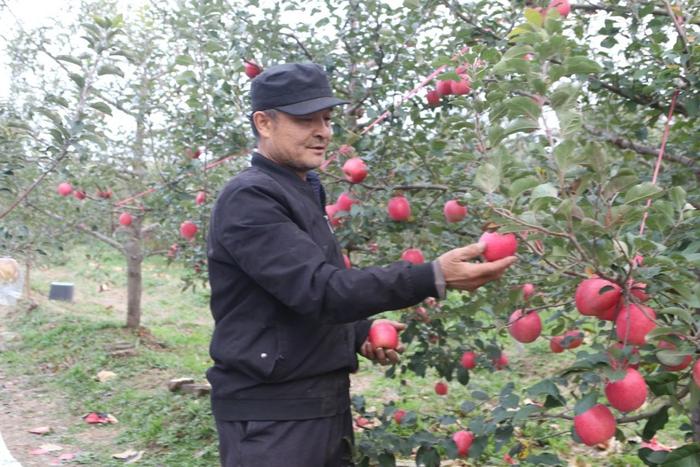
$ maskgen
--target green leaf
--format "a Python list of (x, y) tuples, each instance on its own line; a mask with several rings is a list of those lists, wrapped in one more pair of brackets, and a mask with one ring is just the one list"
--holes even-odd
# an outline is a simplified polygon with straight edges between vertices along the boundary
[(558, 190), (553, 184), (548, 182), (548, 183), (541, 184), (534, 188), (530, 196), (531, 199), (544, 198), (558, 198)]
[(484, 192), (489, 193), (495, 192), (500, 184), (500, 174), (497, 168), (491, 164), (487, 163), (482, 165), (477, 169), (474, 182), (477, 187), (481, 188)]
[(531, 97), (517, 96), (507, 100), (503, 105), (508, 109), (510, 118), (522, 116), (537, 120), (541, 114), (541, 108)]
[(67, 62), (80, 66), (82, 65), (82, 62), (77, 58), (72, 56), (66, 55), (59, 55), (55, 57), (58, 60)]
[(532, 455), (528, 456), (525, 460), (525, 462), (531, 463), (534, 465), (563, 465), (562, 461), (555, 454), (547, 453), (541, 453), (543, 454)]
[(669, 420), (668, 413), (670, 406), (663, 406), (660, 410), (651, 416), (647, 421), (643, 430), (642, 438), (645, 440), (651, 440), (654, 436), (658, 430), (662, 429)]
[(85, 84), (85, 82), (84, 77), (75, 73), (71, 73), (70, 72), (69, 77), (73, 82), (77, 84), (80, 89), (84, 88)]
[(544, 18), (538, 11), (532, 8), (526, 8), (524, 14), (525, 18), (529, 24), (538, 28), (542, 26)]
[(102, 65), (98, 70), (98, 75), (105, 75), (110, 74), (117, 75), (121, 77), (125, 77), (123, 71), (119, 68), (115, 66), (111, 65)]
[(186, 66), (195, 64), (193, 58), (188, 55), (178, 55), (175, 60), (175, 63), (179, 65), (184, 65)]
[(658, 196), (663, 190), (656, 185), (649, 182), (644, 182), (634, 186), (626, 193), (624, 201), (625, 204), (629, 204), (641, 200)]
[(576, 160), (575, 150), (576, 148), (576, 143), (572, 140), (565, 140), (556, 146), (553, 151), (555, 160), (559, 169), (562, 173), (566, 173), (568, 169), (574, 165)]
[(395, 467), (396, 465), (396, 461), (394, 455), (390, 453), (386, 452), (384, 452), (378, 456), (378, 460), (379, 464), (380, 467)]
[(678, 307), (668, 307), (660, 310), (659, 312), (662, 314), (671, 314), (676, 316), (680, 320), (689, 325), (692, 323), (692, 317), (689, 311), (685, 309)]
[(683, 446), (672, 451), (670, 453), (664, 462), (663, 467), (700, 467), (700, 444), (695, 443)]
[(676, 210), (681, 211), (684, 206), (685, 206), (687, 195), (686, 191), (680, 186), (675, 186), (670, 189), (670, 196)]
[(689, 355), (690, 353), (676, 350), (667, 350), (661, 350), (656, 353), (656, 356), (660, 363), (667, 366), (676, 366), (681, 364)]
[(109, 115), (112, 115), (110, 106), (103, 102), (93, 102), (88, 105), (93, 108), (99, 111)]
[(591, 408), (597, 403), (598, 395), (596, 392), (591, 392), (578, 401), (577, 402), (574, 409), (575, 415), (579, 415), (585, 412)]
[(515, 198), (522, 193), (538, 185), (540, 180), (536, 177), (531, 175), (523, 178), (517, 179), (510, 184), (508, 191), (511, 198)]
[(602, 71), (602, 68), (595, 62), (591, 60), (586, 57), (580, 56), (573, 56), (568, 58), (563, 62), (566, 69), (569, 74), (585, 74), (598, 73)]

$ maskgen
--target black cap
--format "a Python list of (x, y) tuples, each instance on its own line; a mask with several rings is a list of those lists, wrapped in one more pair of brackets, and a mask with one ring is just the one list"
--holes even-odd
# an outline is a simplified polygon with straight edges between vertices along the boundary
[(350, 102), (333, 97), (326, 73), (320, 66), (313, 63), (291, 63), (273, 66), (267, 69), (252, 80), (251, 90), (252, 112), (271, 109), (275, 109), (295, 116), (307, 114)]

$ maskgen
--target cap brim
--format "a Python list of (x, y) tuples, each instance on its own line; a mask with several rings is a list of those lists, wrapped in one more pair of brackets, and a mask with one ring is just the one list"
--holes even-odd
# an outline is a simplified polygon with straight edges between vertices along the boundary
[(283, 106), (275, 107), (275, 109), (291, 115), (298, 116), (312, 113), (339, 105), (348, 104), (351, 102), (332, 97), (321, 97), (297, 103)]

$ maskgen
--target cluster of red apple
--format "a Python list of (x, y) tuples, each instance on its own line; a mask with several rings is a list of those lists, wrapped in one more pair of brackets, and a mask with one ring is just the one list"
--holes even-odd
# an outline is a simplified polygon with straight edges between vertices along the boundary
[(471, 90), (471, 86), (470, 79), (467, 72), (468, 70), (468, 65), (461, 65), (455, 68), (455, 71), (460, 78), (457, 80), (439, 80), (436, 85), (436, 88), (427, 91), (426, 98), (427, 102), (430, 107), (435, 107), (439, 105), (442, 97), (450, 95), (467, 95)]
[[(81, 201), (85, 199), (87, 195), (85, 191), (81, 189), (74, 189), (70, 183), (66, 182), (61, 182), (57, 187), (57, 193), (61, 196), (65, 197), (70, 195), (72, 193), (76, 199)], [(112, 191), (108, 189), (104, 190), (98, 189), (98, 191), (94, 194), (98, 197), (104, 199), (109, 199), (112, 195)]]

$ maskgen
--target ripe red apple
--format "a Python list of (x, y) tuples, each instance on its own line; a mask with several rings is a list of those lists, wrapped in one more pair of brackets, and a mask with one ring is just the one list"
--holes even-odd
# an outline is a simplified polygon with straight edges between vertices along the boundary
[(429, 106), (431, 107), (435, 107), (439, 105), (440, 101), (440, 95), (437, 90), (429, 90), (426, 95), (426, 99)]
[(472, 351), (467, 351), (465, 352), (464, 352), (461, 358), (461, 365), (466, 369), (472, 369), (476, 367), (476, 353)]
[(700, 388), (700, 359), (698, 359), (693, 366), (692, 371), (692, 376), (693, 380), (698, 387)]
[(57, 188), (57, 192), (60, 196), (64, 196), (64, 197), (69, 195), (73, 192), (73, 188), (71, 184), (67, 182), (63, 182), (59, 184)]
[(527, 283), (522, 286), (522, 291), (524, 299), (527, 300), (535, 293), (535, 286), (531, 283)]
[(495, 261), (515, 254), (517, 250), (518, 244), (517, 240), (514, 234), (512, 233), (501, 234), (497, 232), (484, 232), (478, 241), (485, 243), (486, 247), (483, 253), (483, 257), (488, 261)]
[(657, 326), (653, 320), (657, 317), (654, 310), (643, 305), (629, 304), (622, 308), (615, 321), (615, 328), (617, 337), (619, 341), (635, 345), (644, 345), (646, 342), (646, 335)]
[(629, 281), (630, 287), (630, 291), (632, 295), (642, 302), (648, 301), (650, 297), (646, 292), (647, 283), (637, 282), (630, 279)]
[(206, 201), (206, 193), (203, 191), (199, 191), (196, 196), (195, 199), (196, 206), (197, 205), (201, 205), (205, 203)]
[(574, 428), (576, 433), (583, 443), (589, 446), (593, 446), (608, 440), (614, 435), (616, 428), (616, 421), (611, 411), (605, 406), (601, 404), (597, 404), (588, 410), (574, 417)]
[(469, 93), (471, 89), (469, 80), (465, 79), (462, 79), (458, 81), (451, 81), (451, 93), (455, 95), (464, 95)]
[(409, 248), (404, 251), (401, 256), (401, 259), (409, 262), (416, 265), (424, 263), (424, 256), (421, 250), (416, 248)]
[(131, 225), (133, 219), (132, 218), (131, 214), (127, 212), (124, 212), (120, 214), (119, 219), (119, 224), (123, 226), (127, 226)]
[(630, 412), (636, 410), (644, 404), (647, 396), (647, 387), (643, 376), (635, 369), (631, 368), (627, 368), (625, 378), (615, 381), (609, 381), (605, 387), (605, 394), (611, 406), (623, 412)]
[(558, 336), (553, 336), (550, 340), (550, 350), (554, 353), (561, 353), (564, 351), (564, 347), (560, 344), (564, 340), (564, 336), (560, 335)]
[(508, 359), (505, 353), (501, 352), (500, 356), (492, 361), (494, 365), (496, 370), (501, 370), (507, 367), (509, 363)]
[(411, 215), (411, 210), (410, 205), (407, 199), (401, 195), (393, 197), (389, 200), (387, 207), (388, 214), (391, 219), (398, 222), (405, 221), (409, 219)]
[(393, 418), (397, 424), (401, 424), (406, 415), (406, 411), (402, 409), (398, 409), (393, 413)]
[(341, 225), (343, 219), (337, 215), (340, 210), (336, 204), (325, 205), (325, 211), (330, 222), (333, 227), (337, 227)]
[(620, 310), (622, 306), (622, 300), (619, 300), (617, 303), (597, 316), (601, 320), (611, 321), (615, 321)]
[(451, 86), (452, 80), (439, 80), (436, 86), (436, 90), (439, 96), (451, 95), (452, 90)]
[(550, 348), (553, 353), (560, 353), (567, 349), (573, 349), (579, 347), (583, 342), (584, 337), (582, 332), (577, 330), (571, 330), (573, 331), (568, 331), (562, 335), (552, 337), (550, 341)]
[(522, 309), (517, 309), (510, 315), (508, 329), (513, 338), (522, 343), (530, 343), (537, 339), (541, 333), (542, 327), (541, 320), (538, 313), (535, 311), (525, 314)]
[(355, 198), (353, 198), (351, 194), (344, 191), (338, 198), (335, 204), (340, 211), (345, 211), (350, 212), (352, 205), (358, 202)]
[[(692, 356), (687, 354), (679, 364), (675, 365), (662, 365), (666, 371), (681, 371), (688, 367), (692, 360)], [(660, 349), (674, 350), (677, 348), (675, 344), (667, 341), (661, 340), (657, 347)]]
[(621, 351), (625, 349), (625, 345), (619, 342), (609, 347), (608, 354), (608, 359), (611, 367), (615, 370), (619, 368), (628, 368), (626, 367), (637, 369), (639, 366), (639, 351), (637, 347), (631, 346), (626, 346), (632, 350), (629, 352), (631, 363), (627, 358), (623, 357), (619, 360), (612, 353), (619, 353), (613, 349), (618, 349)]
[(192, 153), (192, 157), (193, 159), (197, 159), (201, 156), (202, 152), (203, 151), (199, 148), (196, 148)]
[(198, 230), (197, 225), (193, 222), (188, 220), (183, 222), (180, 226), (180, 235), (187, 239), (193, 239), (196, 234)]
[(79, 200), (84, 200), (86, 197), (86, 192), (83, 190), (75, 190), (74, 193), (73, 192), (75, 198)]
[(472, 432), (461, 430), (453, 434), (452, 438), (457, 447), (458, 455), (462, 457), (467, 457), (470, 448), (475, 438)]
[(353, 266), (352, 265), (349, 257), (347, 254), (343, 254), (344, 263), (346, 268), (349, 269)]
[(637, 254), (633, 259), (633, 264), (634, 262), (636, 266), (643, 266), (644, 256)]
[(448, 392), (448, 387), (446, 383), (442, 382), (437, 382), (435, 385), (434, 389), (436, 393), (437, 394), (441, 396), (446, 395)]
[[(593, 277), (584, 280), (578, 284), (575, 294), (576, 307), (581, 314), (589, 316), (599, 316), (607, 311), (616, 305), (621, 296), (621, 288), (616, 284), (610, 281), (597, 277)], [(607, 289), (600, 293), (605, 288)]]
[(262, 72), (262, 71), (261, 67), (254, 63), (246, 61), (244, 66), (245, 68), (245, 74), (251, 79), (255, 78), (256, 76)]
[(347, 160), (344, 164), (342, 169), (345, 175), (346, 180), (347, 180), (354, 184), (363, 182), (362, 181), (366, 178), (368, 171), (367, 167), (365, 163), (360, 157), (354, 157)]
[(571, 10), (571, 7), (568, 0), (552, 0), (547, 8), (556, 8), (561, 16), (564, 17), (568, 16)]
[(448, 223), (453, 223), (458, 222), (462, 220), (466, 217), (467, 213), (467, 208), (461, 204), (456, 200), (453, 199), (446, 202), (443, 209), (444, 214), (445, 218)]
[(398, 333), (395, 327), (389, 323), (383, 322), (375, 323), (370, 327), (368, 339), (374, 349), (380, 348), (387, 349), (397, 349), (399, 342), (398, 337)]

